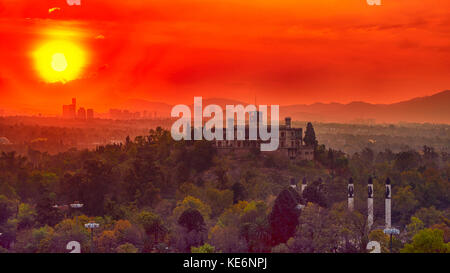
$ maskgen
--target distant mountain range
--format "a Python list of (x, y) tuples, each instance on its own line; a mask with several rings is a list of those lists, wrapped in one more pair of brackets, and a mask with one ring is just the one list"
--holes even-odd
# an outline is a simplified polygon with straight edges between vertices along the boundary
[[(433, 123), (450, 123), (450, 90), (446, 90), (430, 96), (416, 98), (409, 100), (391, 104), (374, 104), (363, 102), (352, 102), (347, 104), (335, 103), (316, 103), (308, 105), (300, 104), (284, 106), (280, 106), (280, 119), (289, 116), (294, 120), (328, 122), (374, 122), (381, 123), (385, 122), (390, 123), (404, 122)], [(123, 108), (135, 111), (156, 111), (162, 116), (169, 116), (173, 105), (136, 99), (125, 101)], [(232, 105), (240, 104), (247, 105), (247, 103), (228, 99), (216, 98), (210, 99), (203, 99), (203, 107), (210, 104), (217, 104), (225, 109), (225, 105), (234, 104)]]

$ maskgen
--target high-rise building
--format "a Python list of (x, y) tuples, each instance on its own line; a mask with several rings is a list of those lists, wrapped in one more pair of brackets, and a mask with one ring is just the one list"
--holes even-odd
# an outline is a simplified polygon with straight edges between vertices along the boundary
[(93, 109), (89, 108), (91, 109), (87, 109), (87, 113), (86, 116), (87, 120), (93, 120), (94, 118), (94, 113)]
[(72, 104), (68, 105), (63, 105), (63, 118), (70, 119), (75, 119), (76, 117), (76, 99), (74, 98), (72, 98)]
[(86, 110), (82, 107), (80, 108), (79, 109), (77, 115), (77, 119), (82, 120), (86, 120)]

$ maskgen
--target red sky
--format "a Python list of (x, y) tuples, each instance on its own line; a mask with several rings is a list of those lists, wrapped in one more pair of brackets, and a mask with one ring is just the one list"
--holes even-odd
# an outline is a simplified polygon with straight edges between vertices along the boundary
[[(300, 103), (365, 101), (375, 103), (389, 103), (435, 93), (450, 88), (450, 1), (434, 0), (382, 0), (382, 6), (368, 6), (365, 0), (290, 0), (286, 1), (260, 0), (201, 0), (131, 1), (81, 0), (81, 6), (68, 6), (64, 0), (1, 0), (0, 8), (0, 108), (13, 109), (32, 109), (51, 114), (60, 114), (62, 103), (70, 103), (70, 98), (76, 96), (80, 104), (102, 112), (128, 98), (137, 98), (170, 103), (192, 103), (194, 95), (210, 98), (219, 97), (253, 102), (256, 94), (258, 104), (293, 104)], [(44, 42), (59, 39), (65, 33), (72, 33), (63, 37), (83, 47), (89, 56), (87, 65), (78, 79), (65, 83), (44, 83), (29, 54)], [(50, 14), (48, 10), (54, 6), (61, 9)]]

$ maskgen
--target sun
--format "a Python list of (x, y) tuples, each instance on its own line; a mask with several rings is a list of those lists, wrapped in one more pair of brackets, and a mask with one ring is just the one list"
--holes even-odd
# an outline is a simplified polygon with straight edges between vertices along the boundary
[(42, 44), (33, 52), (33, 56), (36, 70), (45, 82), (52, 83), (59, 82), (64, 83), (81, 77), (83, 69), (86, 64), (86, 53), (81, 46), (69, 41), (61, 40), (52, 40), (54, 41), (49, 41)]
[(67, 69), (67, 61), (64, 54), (62, 53), (56, 53), (52, 55), (52, 61), (51, 65), (54, 71), (61, 72)]

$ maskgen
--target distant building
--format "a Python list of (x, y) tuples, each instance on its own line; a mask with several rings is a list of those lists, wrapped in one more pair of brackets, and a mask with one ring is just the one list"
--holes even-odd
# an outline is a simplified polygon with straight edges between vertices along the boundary
[(63, 105), (63, 118), (66, 119), (75, 119), (83, 121), (90, 120), (92, 120), (94, 116), (94, 112), (93, 109), (86, 109), (82, 107), (80, 107), (77, 112), (77, 109), (76, 98), (72, 98), (72, 104), (68, 105)]
[(93, 120), (94, 118), (94, 110), (90, 108), (91, 109), (87, 109), (87, 113), (86, 116), (87, 120)]
[(109, 116), (111, 119), (120, 120), (125, 120), (140, 119), (141, 117), (141, 113), (139, 112), (131, 112), (128, 110), (114, 109), (110, 109), (109, 112)]
[(63, 118), (68, 119), (75, 119), (76, 117), (76, 99), (74, 98), (72, 98), (72, 104), (68, 105), (63, 105)]
[(77, 119), (82, 120), (84, 120), (82, 121), (86, 120), (86, 110), (82, 107), (80, 108), (79, 109), (77, 115)]
[[(314, 160), (314, 148), (303, 144), (302, 128), (291, 128), (291, 118), (287, 117), (285, 120), (285, 125), (279, 125), (279, 148), (273, 153), (278, 153), (290, 158), (290, 159), (309, 160)], [(259, 149), (262, 142), (261, 140), (251, 140), (247, 139), (243, 140), (226, 140), (226, 130), (224, 130), (224, 140), (214, 140), (215, 145), (219, 151), (230, 151), (234, 152), (247, 151), (253, 148)], [(258, 121), (258, 113), (250, 113), (250, 119)], [(249, 134), (249, 127), (245, 125), (245, 138), (248, 138)], [(237, 136), (238, 130), (238, 126), (234, 126), (235, 136)], [(230, 119), (227, 124), (233, 124)]]
[[(303, 144), (303, 132), (302, 128), (291, 128), (291, 118), (287, 117), (285, 120), (285, 125), (279, 125), (279, 145), (277, 150), (272, 152), (266, 152), (269, 153), (275, 153), (280, 154), (292, 160), (314, 160), (314, 147)], [(227, 131), (224, 127), (223, 134), (223, 140), (212, 140), (213, 144), (217, 149), (219, 153), (229, 153), (227, 152), (235, 153), (248, 152), (254, 149), (260, 150), (261, 144), (266, 142), (260, 139), (259, 132), (256, 140), (249, 139), (250, 129), (249, 125), (234, 125), (234, 119), (228, 119), (226, 127), (230, 128), (234, 127), (234, 136), (233, 140), (227, 140), (226, 137)], [(257, 112), (250, 113), (249, 121), (256, 121), (258, 125), (259, 116)], [(197, 129), (193, 128), (187, 128), (187, 132), (191, 131), (191, 139), (192, 139)], [(245, 134), (240, 141), (239, 139), (239, 133)], [(268, 132), (271, 130), (271, 126), (267, 125)], [(256, 131), (258, 132), (259, 128), (257, 126)]]

